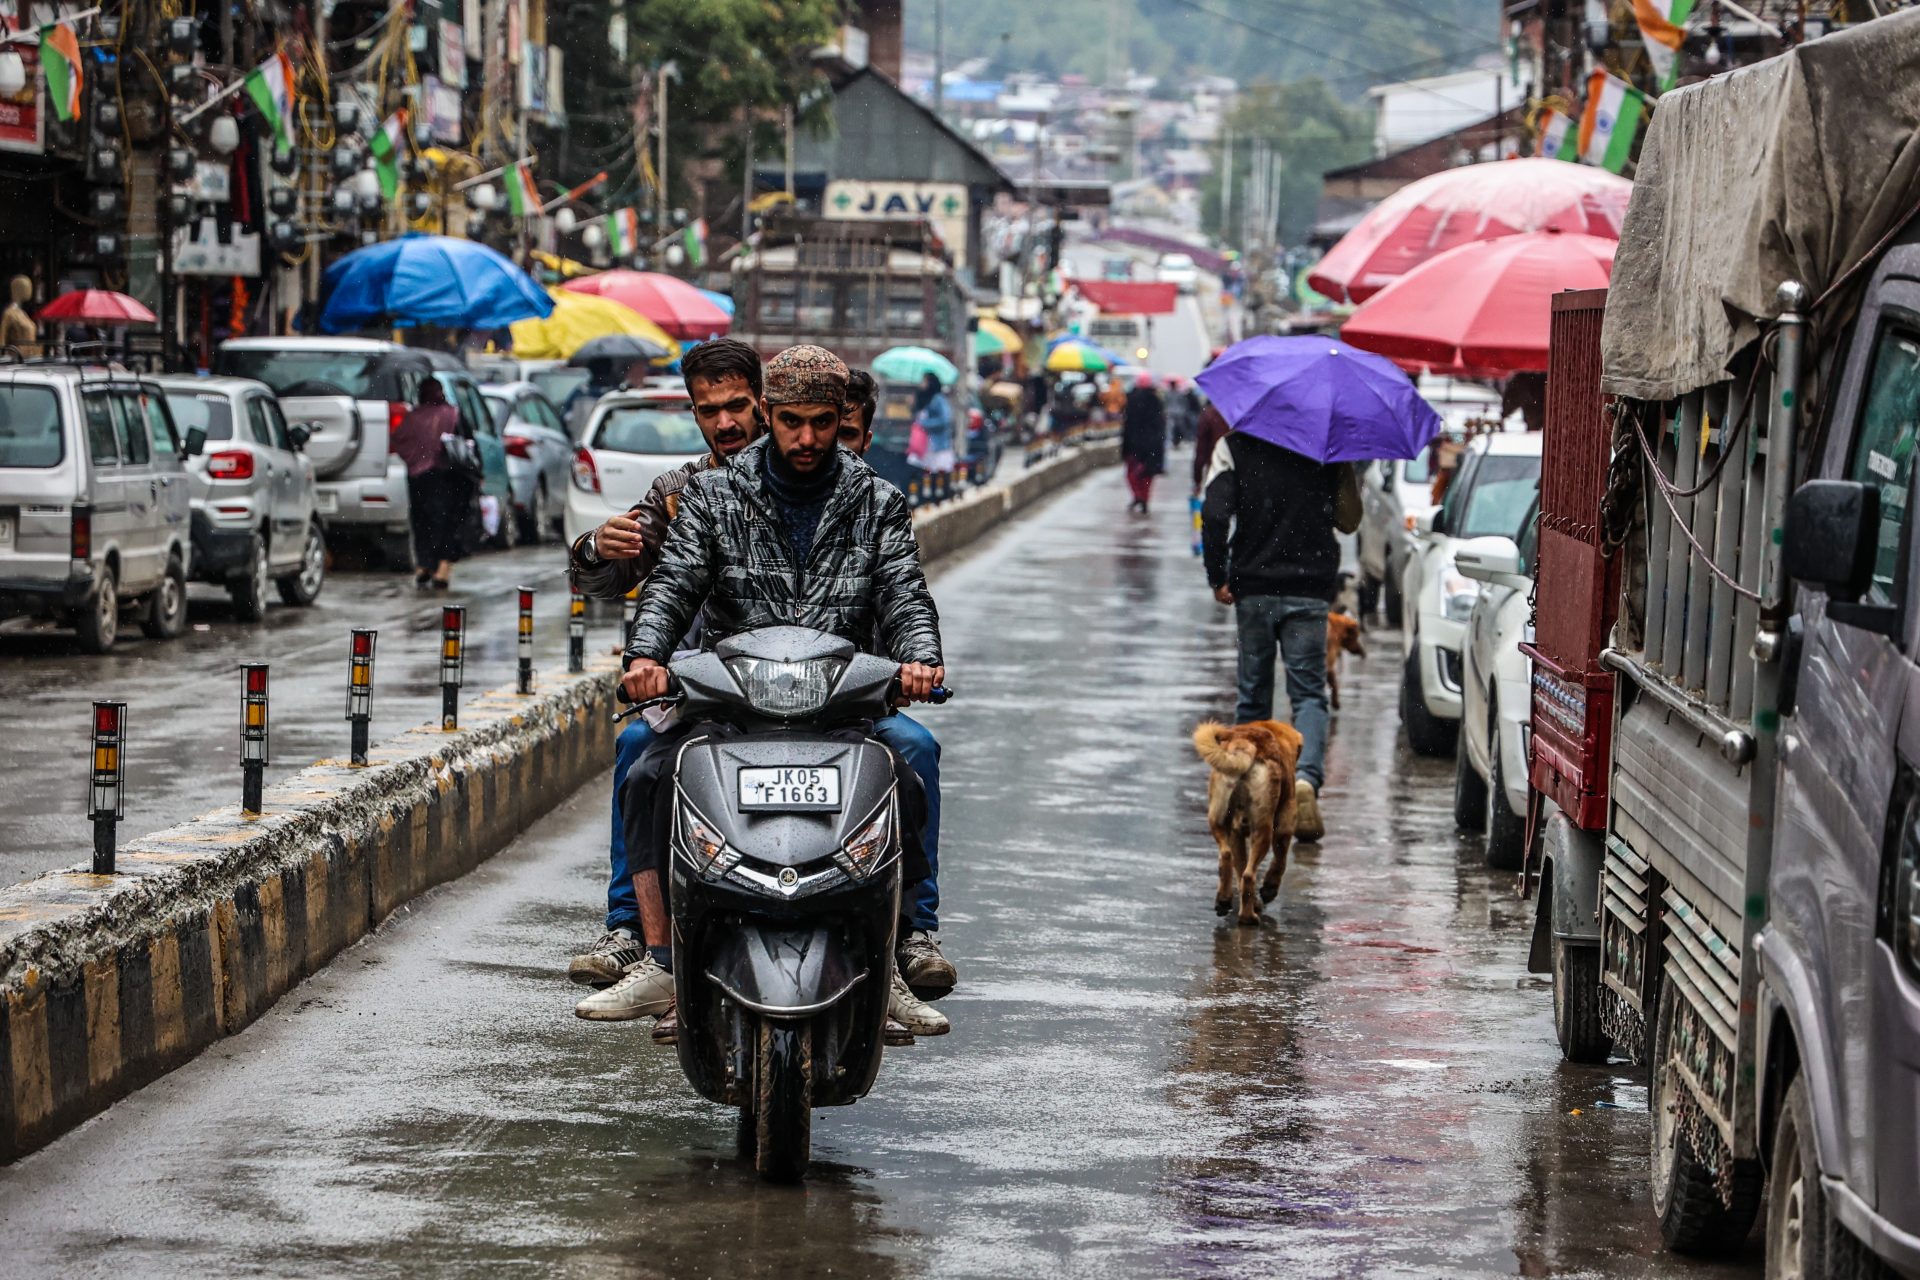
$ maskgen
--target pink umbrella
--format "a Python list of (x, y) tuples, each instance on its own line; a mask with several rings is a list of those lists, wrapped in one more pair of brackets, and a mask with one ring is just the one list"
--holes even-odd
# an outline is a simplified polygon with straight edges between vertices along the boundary
[(1432, 257), (1464, 244), (1533, 231), (1552, 230), (1617, 238), (1633, 186), (1629, 180), (1593, 167), (1538, 157), (1466, 165), (1421, 179), (1387, 197), (1342, 238), (1308, 274), (1308, 284), (1332, 299), (1360, 303)]
[(135, 299), (124, 294), (106, 290), (82, 289), (62, 295), (50, 301), (39, 314), (40, 320), (82, 323), (108, 326), (158, 322), (155, 314)]
[(732, 318), (694, 286), (675, 277), (659, 273), (619, 269), (566, 281), (561, 287), (569, 291), (605, 297), (625, 305), (650, 320), (676, 339), (701, 340), (728, 333)]
[(1340, 337), (1350, 345), (1384, 355), (1405, 366), (1455, 372), (1494, 374), (1546, 370), (1552, 295), (1565, 289), (1606, 288), (1618, 241), (1601, 236), (1543, 231), (1462, 245), (1424, 262), (1368, 299), (1342, 324)]

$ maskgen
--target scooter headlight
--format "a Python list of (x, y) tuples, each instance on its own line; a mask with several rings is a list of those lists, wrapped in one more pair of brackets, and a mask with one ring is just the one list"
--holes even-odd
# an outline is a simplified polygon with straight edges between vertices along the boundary
[(844, 659), (822, 658), (792, 662), (736, 656), (725, 664), (755, 710), (774, 716), (791, 717), (812, 714), (824, 706), (845, 666)]
[(726, 844), (725, 838), (689, 806), (682, 805), (680, 812), (680, 849), (689, 862), (702, 873), (723, 874), (739, 861), (741, 855)]
[(882, 806), (872, 819), (848, 839), (835, 859), (848, 874), (863, 877), (869, 874), (881, 864), (892, 841), (892, 805), (888, 804)]

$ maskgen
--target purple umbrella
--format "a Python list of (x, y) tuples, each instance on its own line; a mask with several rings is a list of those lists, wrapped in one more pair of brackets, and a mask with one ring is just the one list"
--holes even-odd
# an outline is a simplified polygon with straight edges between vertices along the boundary
[(1441, 430), (1441, 419), (1418, 393), (1410, 378), (1388, 359), (1325, 337), (1257, 336), (1230, 347), (1195, 379), (1234, 429), (1324, 463), (1415, 458)]

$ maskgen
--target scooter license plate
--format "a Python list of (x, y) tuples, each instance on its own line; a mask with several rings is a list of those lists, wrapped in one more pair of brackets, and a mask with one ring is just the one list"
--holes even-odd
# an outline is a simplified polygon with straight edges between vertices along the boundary
[(791, 811), (838, 812), (841, 807), (840, 769), (836, 766), (782, 766), (778, 767), (742, 767), (738, 775), (738, 804), (743, 811)]

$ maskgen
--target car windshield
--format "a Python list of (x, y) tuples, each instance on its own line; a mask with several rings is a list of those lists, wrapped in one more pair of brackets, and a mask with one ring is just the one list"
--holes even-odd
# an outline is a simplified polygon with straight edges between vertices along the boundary
[(196, 427), (203, 430), (208, 441), (228, 440), (232, 438), (232, 415), (227, 397), (216, 393), (201, 393), (178, 391), (169, 391), (164, 395), (177, 427), (183, 438)]
[(1541, 461), (1537, 455), (1490, 455), (1480, 460), (1460, 529), (1456, 536), (1467, 538), (1495, 535), (1517, 539), (1538, 487)]
[(216, 372), (224, 375), (251, 378), (265, 383), (280, 397), (343, 396), (360, 399), (391, 398), (377, 385), (381, 356), (377, 353), (343, 351), (225, 348), (216, 355)]
[(1431, 470), (1431, 451), (1427, 450), (1403, 464), (1402, 479), (1410, 484), (1430, 484), (1432, 479)]
[(35, 386), (0, 386), (0, 468), (49, 468), (60, 464), (64, 453), (63, 432), (57, 398), (51, 388)]
[(593, 448), (623, 453), (683, 455), (705, 453), (707, 446), (691, 411), (622, 406), (611, 409), (603, 417), (594, 437)]
[(561, 367), (534, 372), (529, 378), (555, 405), (563, 404), (576, 389), (586, 384), (591, 374), (585, 369)]

